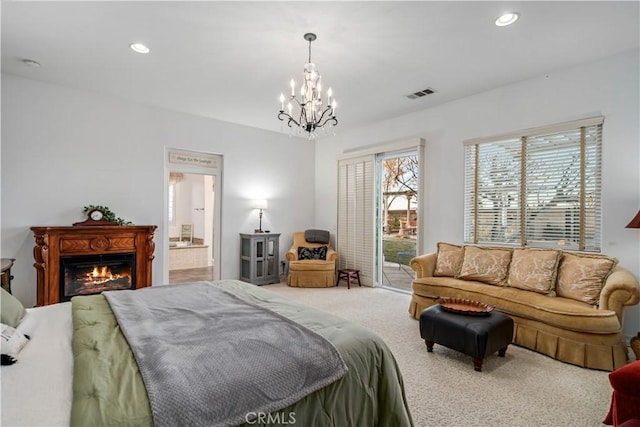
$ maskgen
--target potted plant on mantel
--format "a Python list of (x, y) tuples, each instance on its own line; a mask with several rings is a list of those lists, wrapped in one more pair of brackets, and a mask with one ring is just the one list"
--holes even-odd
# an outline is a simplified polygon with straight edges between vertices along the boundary
[(81, 222), (77, 222), (72, 225), (76, 226), (108, 225), (133, 225), (133, 223), (116, 216), (107, 206), (95, 205), (90, 205), (84, 207), (82, 212), (87, 215), (87, 219)]

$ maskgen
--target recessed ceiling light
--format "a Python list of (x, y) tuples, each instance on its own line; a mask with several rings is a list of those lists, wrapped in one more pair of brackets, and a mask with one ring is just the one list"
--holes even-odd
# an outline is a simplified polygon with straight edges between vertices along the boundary
[(507, 26), (512, 24), (518, 20), (519, 16), (519, 14), (515, 12), (507, 12), (496, 18), (495, 23), (496, 26)]
[(22, 59), (21, 62), (25, 65), (34, 68), (40, 68), (41, 66), (41, 64), (34, 60), (28, 59)]
[(145, 54), (150, 52), (150, 49), (145, 45), (141, 43), (133, 43), (129, 46), (134, 52)]

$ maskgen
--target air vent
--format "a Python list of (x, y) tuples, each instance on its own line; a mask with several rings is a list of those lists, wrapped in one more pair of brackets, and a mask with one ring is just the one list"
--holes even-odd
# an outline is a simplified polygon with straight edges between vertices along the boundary
[(415, 99), (438, 92), (435, 89), (431, 88), (426, 88), (426, 89), (419, 91), (409, 95), (407, 95), (407, 98), (411, 99)]

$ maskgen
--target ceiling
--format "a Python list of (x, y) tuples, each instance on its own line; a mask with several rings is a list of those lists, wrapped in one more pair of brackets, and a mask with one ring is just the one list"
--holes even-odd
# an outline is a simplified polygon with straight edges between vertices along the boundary
[[(338, 105), (336, 114), (340, 122), (337, 132), (415, 111), (502, 86), (638, 48), (640, 43), (639, 2), (558, 1), (540, 2), (435, 1), (389, 2), (256, 2), (104, 1), (37, 2), (1, 1), (2, 72), (69, 87), (120, 97), (138, 103), (275, 131), (285, 131), (276, 116), (281, 92), (287, 93), (290, 78), (300, 79), (309, 51), (302, 34), (313, 31), (319, 38), (312, 44), (312, 58), (323, 77), (323, 87), (331, 86)], [(492, 23), (503, 11), (518, 11), (521, 18), (513, 26), (499, 28)], [(136, 54), (127, 47), (133, 42), (144, 42), (152, 51), (146, 55)], [(406, 95), (431, 87), (436, 93), (410, 101)], [(41, 68), (27, 67), (22, 59), (39, 61)]]

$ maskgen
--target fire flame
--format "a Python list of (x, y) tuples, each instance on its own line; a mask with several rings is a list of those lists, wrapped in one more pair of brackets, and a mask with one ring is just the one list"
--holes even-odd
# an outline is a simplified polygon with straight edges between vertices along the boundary
[(95, 284), (103, 283), (109, 281), (116, 280), (122, 276), (118, 274), (112, 274), (108, 266), (94, 266), (92, 271), (87, 273), (86, 278), (87, 280), (92, 282)]

